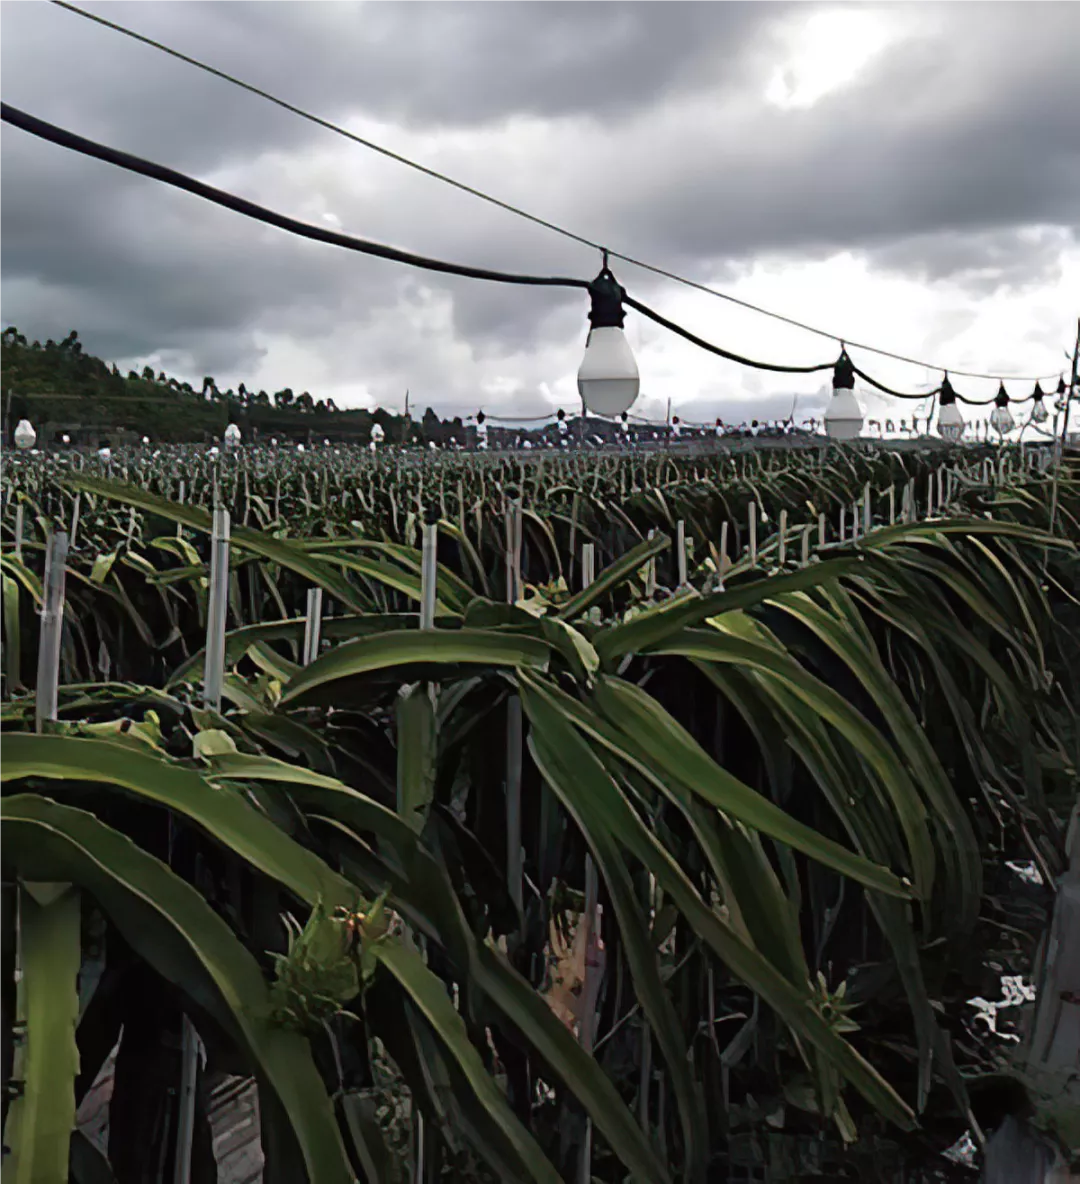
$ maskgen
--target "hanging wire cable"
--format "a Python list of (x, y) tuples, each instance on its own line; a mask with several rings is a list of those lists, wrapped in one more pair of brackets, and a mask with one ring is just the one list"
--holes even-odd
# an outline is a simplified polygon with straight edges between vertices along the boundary
[[(41, 120), (5, 103), (0, 103), (0, 119), (22, 130), (65, 148), (183, 190), (242, 215), (302, 237), (427, 270), (470, 278), (520, 285), (567, 287), (591, 291), (595, 282), (569, 277), (541, 277), (476, 268), (422, 256), (299, 221), (140, 157), (105, 146)], [(838, 363), (827, 362), (801, 367), (761, 362), (734, 353), (701, 338), (666, 318), (622, 291), (621, 301), (650, 319), (708, 352), (752, 368), (781, 373), (810, 373), (833, 369)], [(926, 399), (926, 394), (912, 395), (893, 391), (851, 364), (844, 347), (841, 355), (851, 366), (852, 370), (878, 389), (900, 398)], [(956, 395), (963, 403), (979, 402)]]
[(183, 190), (235, 212), (302, 237), (427, 270), (470, 278), (522, 285), (567, 287), (587, 290), (591, 281), (567, 277), (544, 277), (509, 273), (451, 263), (403, 251), (396, 248), (346, 235), (294, 219), (150, 161), (100, 144), (70, 132), (2, 103), (0, 109), (3, 121), (60, 146), (103, 161)]
[[(853, 372), (870, 385), (889, 396), (905, 400), (924, 401), (929, 397), (936, 395), (940, 387), (928, 392), (910, 393), (900, 392), (881, 383), (852, 363)], [(969, 401), (964, 396), (956, 395), (959, 400), (965, 402)]]
[(1006, 377), (1014, 381), (1048, 381), (1058, 374), (1007, 376), (946, 368), (867, 344), (853, 341), (761, 307), (631, 256), (609, 249), (596, 242), (428, 167), (290, 103), (258, 87), (127, 27), (62, 0), (49, 0), (55, 5), (186, 63), (272, 103), (293, 114), (410, 168), (562, 236), (656, 275), (829, 340), (905, 363), (950, 373), (956, 376), (995, 380)]
[(707, 342), (687, 330), (668, 320), (647, 306), (626, 294), (623, 298), (623, 304), (635, 309), (648, 318), (706, 350), (724, 358), (752, 368), (783, 373), (811, 373), (831, 369), (835, 366), (833, 361), (806, 366), (793, 366), (759, 362), (731, 352)]
[[(0, 103), (1, 120), (57, 145), (188, 192), (247, 217), (299, 236), (428, 270), (465, 277), (513, 284), (568, 287), (590, 291), (594, 282), (570, 277), (541, 277), (476, 268), (422, 256), (299, 221), (140, 157), (102, 145), (49, 123), (4, 103)], [(625, 302), (653, 320), (710, 352), (751, 367), (781, 372), (802, 373), (831, 369), (832, 361), (806, 367), (795, 367), (755, 362), (706, 341), (624, 294)]]

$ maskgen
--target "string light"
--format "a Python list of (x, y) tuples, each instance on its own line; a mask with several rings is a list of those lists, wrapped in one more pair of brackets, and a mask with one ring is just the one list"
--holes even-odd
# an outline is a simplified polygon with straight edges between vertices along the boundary
[[(303, 119), (410, 168), (571, 240), (604, 252), (605, 256), (619, 259), (648, 272), (843, 345), (844, 338), (758, 306), (628, 255), (606, 249), (600, 244), (404, 156), (292, 104), (275, 95), (127, 27), (62, 0), (50, 0), (57, 6), (157, 50), (259, 97)], [(891, 351), (849, 340), (847, 344), (862, 350), (935, 371), (941, 368)], [(992, 379), (999, 376), (953, 369), (953, 374), (971, 378)], [(1033, 376), (1012, 376), (1016, 381), (1033, 381)], [(1039, 376), (1048, 380), (1052, 375)], [(873, 381), (859, 374), (874, 385)]]
[(1040, 384), (1036, 381), (1033, 393), (1033, 405), (1030, 419), (1037, 424), (1041, 424), (1047, 421), (1049, 414), (1043, 402), (1044, 395), (1042, 390)]
[(624, 414), (637, 399), (640, 387), (638, 368), (623, 329), (625, 318), (623, 303), (626, 293), (609, 269), (606, 258), (602, 270), (589, 286), (591, 305), (589, 316), (590, 328), (582, 361), (577, 376), (578, 389), (586, 409), (598, 415), (610, 418)]
[(1005, 435), (1015, 427), (1015, 420), (1009, 408), (1010, 399), (1002, 382), (994, 401), (994, 409), (991, 413), (990, 418), (991, 427), (1001, 435)]
[(829, 437), (839, 440), (854, 440), (860, 435), (864, 418), (864, 413), (854, 393), (855, 379), (855, 369), (845, 350), (835, 364), (833, 376), (833, 395), (824, 415), (826, 430)]
[(24, 419), (19, 421), (13, 434), (14, 442), (18, 450), (25, 451), (33, 448), (37, 438), (37, 432), (29, 421)]
[[(0, 118), (29, 133), (72, 150), (181, 189), (253, 219), (305, 238), (436, 272), (517, 285), (556, 286), (584, 289), (590, 294), (590, 329), (578, 378), (578, 388), (587, 410), (609, 418), (618, 416), (632, 406), (641, 388), (636, 362), (623, 333), (626, 305), (707, 351), (749, 367), (781, 373), (807, 373), (834, 368), (834, 395), (825, 423), (830, 435), (838, 439), (855, 439), (861, 430), (864, 415), (853, 392), (855, 374), (884, 393), (903, 399), (926, 400), (928, 392), (913, 394), (892, 390), (852, 364), (842, 343), (841, 358), (836, 362), (797, 367), (757, 361), (738, 355), (700, 338), (628, 295), (609, 270), (607, 250), (600, 274), (592, 282), (569, 277), (523, 275), (467, 266), (418, 255), (307, 224), (280, 214), (145, 159), (98, 144), (2, 103)], [(953, 394), (956, 399), (977, 405), (987, 402)], [(1012, 425), (1007, 394), (1003, 410)], [(839, 375), (851, 385), (836, 385)], [(1059, 379), (1059, 395), (1064, 395), (1064, 381)]]
[(938, 434), (944, 439), (953, 442), (958, 441), (964, 433), (965, 422), (957, 404), (956, 395), (946, 374), (939, 390)]

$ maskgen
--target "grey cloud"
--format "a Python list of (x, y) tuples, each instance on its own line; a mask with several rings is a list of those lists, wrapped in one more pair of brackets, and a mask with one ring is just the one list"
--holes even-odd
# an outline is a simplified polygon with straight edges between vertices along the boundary
[(17, 130), (6, 128), (0, 151), (4, 181), (2, 223), (5, 317), (38, 336), (61, 336), (76, 326), (89, 347), (112, 357), (128, 357), (170, 348), (188, 352), (196, 369), (229, 363), (227, 341), (233, 341), (234, 360), (256, 358), (253, 330), (288, 332), (293, 323), (320, 326), (348, 300), (359, 315), (395, 302), (405, 278), (400, 267), (370, 259), (358, 270), (355, 257), (332, 247), (307, 242), (181, 193), (34, 140)]
[[(862, 249), (875, 269), (960, 284), (976, 295), (1055, 279), (1062, 249), (1080, 234), (1080, 121), (1080, 80), (1069, 57), (1080, 33), (1080, 10), (1071, 5), (883, 6), (910, 29), (853, 84), (806, 111), (773, 111), (760, 98), (784, 21), (818, 6), (735, 4), (308, 4), (105, 4), (95, 8), (335, 119), (358, 113), (410, 128), (500, 129), (515, 115), (543, 121), (568, 147), (556, 170), (522, 155), (512, 174), (500, 175), (500, 161), (457, 159), (458, 171), (612, 246), (697, 277), (734, 276), (760, 252), (819, 259), (840, 249)], [(193, 372), (241, 373), (261, 359), (258, 335), (284, 337), (317, 348), (329, 375), (369, 377), (372, 389), (398, 390), (413, 381), (449, 400), (471, 401), (470, 381), (453, 370), (453, 342), (467, 343), (475, 374), (513, 369), (525, 401), (583, 334), (586, 302), (581, 292), (530, 291), (420, 273), (298, 240), (6, 128), (2, 139), (3, 316), (42, 338), (78, 328), (89, 348), (117, 360), (159, 354), (186, 360)], [(315, 192), (352, 232), (480, 266), (585, 276), (598, 266), (595, 253), (369, 155), (257, 99), (48, 5), (7, 4), (2, 7), (4, 100), (92, 137), (203, 176), (223, 169), (238, 192), (311, 221)], [(330, 164), (317, 177), (308, 167), (314, 149), (333, 151), (369, 182), (360, 194)], [(649, 303), (662, 285), (631, 267), (615, 267), (623, 283)], [(432, 328), (424, 295), (450, 302), (450, 327)]]
[[(726, 86), (738, 85), (741, 54), (788, 10), (789, 4), (611, 3), (350, 3), (285, 0), (281, 3), (111, 4), (93, 6), (93, 11), (331, 118), (354, 112), (415, 125), (436, 127), (482, 125), (517, 115), (619, 119), (681, 91), (718, 81), (709, 66), (722, 56)], [(210, 167), (230, 157), (307, 142), (327, 134), (184, 64), (53, 6), (5, 3), (3, 63), (8, 102), (35, 104), (42, 118), (77, 120), (87, 135), (123, 127), (126, 148), (139, 153), (167, 150), (178, 167)]]
[(663, 181), (643, 188), (609, 183), (596, 188), (597, 201), (607, 195), (610, 214), (630, 239), (647, 237), (658, 251), (687, 264), (763, 251), (818, 252), (885, 245), (895, 237), (955, 231), (970, 232), (1040, 224), (1080, 229), (1080, 122), (1067, 113), (1080, 109), (1080, 74), (1075, 69), (1074, 48), (1080, 38), (1080, 9), (1072, 5), (962, 5), (894, 8), (917, 26), (927, 13), (936, 13), (942, 30), (913, 35), (886, 49), (864, 78), (804, 111), (721, 109), (708, 128), (697, 119), (670, 120), (649, 159), (649, 175)]
[(1076, 242), (1077, 235), (1071, 228), (1032, 227), (974, 234), (930, 233), (906, 238), (867, 252), (873, 268), (901, 273), (928, 283), (946, 279), (976, 294), (992, 295), (1003, 289), (1030, 290), (1060, 279), (1062, 252)]

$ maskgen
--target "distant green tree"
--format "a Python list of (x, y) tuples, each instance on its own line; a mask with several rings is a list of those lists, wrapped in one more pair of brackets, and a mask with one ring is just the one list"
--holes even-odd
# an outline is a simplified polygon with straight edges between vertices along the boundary
[[(271, 397), (264, 389), (254, 393), (241, 383), (236, 390), (220, 392), (213, 377), (207, 375), (199, 388), (146, 366), (141, 373), (133, 369), (124, 375), (116, 365), (84, 353), (74, 330), (61, 341), (30, 341), (13, 326), (6, 326), (0, 336), (0, 356), (5, 391), (11, 392), (8, 432), (20, 417), (36, 423), (52, 420), (100, 425), (102, 438), (125, 427), (140, 435), (148, 433), (160, 441), (204, 440), (222, 431), (222, 402), (235, 414), (242, 415), (245, 433), (288, 436), (290, 432), (307, 434), (311, 429), (310, 415), (317, 414), (320, 432), (340, 432), (343, 439), (366, 439), (374, 418), (383, 425), (388, 442), (407, 440), (408, 420), (385, 411), (339, 410), (332, 399), (315, 401), (307, 391), (297, 399), (289, 387)], [(47, 405), (48, 396), (59, 392), (76, 397), (74, 402)], [(432, 412), (427, 425), (448, 435), (451, 429)]]

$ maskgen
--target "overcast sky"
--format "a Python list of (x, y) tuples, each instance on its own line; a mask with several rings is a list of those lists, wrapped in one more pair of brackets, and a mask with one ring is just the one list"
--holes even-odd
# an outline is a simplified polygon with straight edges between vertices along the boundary
[[(1069, 3), (520, 3), (164, 2), (85, 5), (396, 151), (621, 252), (831, 332), (946, 367), (1028, 375), (1066, 371), (1080, 312), (1080, 5)], [(2, 320), (34, 338), (79, 333), (87, 349), (126, 369), (147, 364), (197, 383), (208, 373), (222, 386), (304, 390), (346, 405), (433, 406), (443, 414), (535, 415), (578, 406), (575, 377), (585, 340), (587, 300), (583, 292), (509, 287), (421, 272), (295, 237), (6, 126), (2, 130)], [(419, 253), (498, 269), (591, 277), (600, 268), (597, 253), (384, 158), (200, 71), (43, 1), (4, 0), (0, 41), (3, 101), (67, 129), (180, 170), (284, 213)], [(630, 311), (626, 327), (643, 379), (637, 413), (662, 417), (668, 401), (687, 420), (763, 418), (821, 413), (823, 377), (773, 375), (717, 360)], [(703, 336), (743, 355), (794, 365), (833, 359), (835, 344), (616, 261), (615, 275), (638, 299)], [(936, 374), (851, 349), (857, 363), (889, 384), (921, 391)], [(911, 414), (870, 394), (864, 401), (871, 416)], [(997, 384), (955, 379), (959, 391), (986, 398)]]

